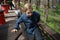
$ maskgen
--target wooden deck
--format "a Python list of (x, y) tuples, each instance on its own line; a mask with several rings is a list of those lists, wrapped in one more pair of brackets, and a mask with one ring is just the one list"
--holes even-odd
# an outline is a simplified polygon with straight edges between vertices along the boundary
[[(6, 24), (3, 25), (0, 25), (0, 40), (27, 40), (26, 35), (25, 35), (25, 32), (23, 32), (24, 30), (23, 29), (24, 29), (24, 24), (22, 22), (20, 30), (18, 32), (14, 33), (11, 32), (12, 29), (13, 29), (14, 26), (16, 21), (17, 20), (16, 15), (14, 15), (14, 12), (13, 15), (12, 15), (12, 13), (10, 15), (12, 16), (5, 16), (6, 17), (5, 19), (6, 19)], [(43, 36), (47, 36), (47, 38), (49, 37), (47, 35), (51, 36), (52, 39), (54, 40), (60, 40), (60, 34), (59, 34), (54, 31), (42, 22), (40, 22), (39, 26), (40, 26), (41, 30), (44, 32), (45, 31), (46, 32), (46, 35)], [(8, 13), (7, 15), (9, 15)], [(22, 33), (23, 32), (23, 33)], [(47, 40), (48, 40), (48, 39)]]

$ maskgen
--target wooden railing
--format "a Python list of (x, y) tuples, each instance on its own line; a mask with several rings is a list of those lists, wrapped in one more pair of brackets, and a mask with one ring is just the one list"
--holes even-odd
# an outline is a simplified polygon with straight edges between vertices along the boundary
[(48, 39), (53, 40), (60, 40), (60, 34), (57, 33), (50, 28), (42, 22), (41, 21), (39, 25), (42, 31), (43, 34), (45, 34), (43, 35), (47, 37), (47, 40), (50, 40)]

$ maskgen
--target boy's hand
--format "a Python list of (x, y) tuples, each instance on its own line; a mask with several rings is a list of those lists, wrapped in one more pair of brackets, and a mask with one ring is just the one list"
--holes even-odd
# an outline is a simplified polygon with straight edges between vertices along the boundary
[(14, 29), (10, 32), (17, 32), (19, 30), (16, 29)]

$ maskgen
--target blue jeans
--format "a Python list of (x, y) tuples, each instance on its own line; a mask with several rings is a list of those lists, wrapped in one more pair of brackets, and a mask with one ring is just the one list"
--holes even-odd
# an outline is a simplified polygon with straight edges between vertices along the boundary
[(37, 27), (34, 31), (34, 35), (32, 34), (27, 34), (27, 35), (29, 39), (30, 40), (34, 40), (34, 38), (37, 40), (43, 40), (42, 35), (38, 28)]

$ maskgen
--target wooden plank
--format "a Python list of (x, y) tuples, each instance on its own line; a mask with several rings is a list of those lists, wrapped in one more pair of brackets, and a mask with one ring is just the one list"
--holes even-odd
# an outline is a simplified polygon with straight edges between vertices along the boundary
[(57, 33), (50, 28), (42, 22), (40, 22), (40, 25), (43, 29), (45, 31), (51, 36), (55, 39), (53, 40), (60, 40), (60, 34)]
[(15, 26), (15, 21), (17, 20), (13, 20), (8, 22), (4, 25), (0, 26), (0, 40), (15, 40), (18, 35), (19, 35), (21, 31), (19, 30), (18, 32), (14, 33), (11, 32), (11, 29), (12, 31), (14, 24)]
[(17, 40), (28, 40), (27, 33), (26, 35), (25, 27), (24, 23), (21, 23), (21, 31), (20, 35), (19, 35)]

